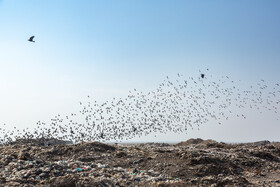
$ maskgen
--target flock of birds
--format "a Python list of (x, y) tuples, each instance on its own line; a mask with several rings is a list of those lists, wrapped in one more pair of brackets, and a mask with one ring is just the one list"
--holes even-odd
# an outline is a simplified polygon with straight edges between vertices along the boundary
[(142, 92), (135, 89), (129, 92), (127, 96), (123, 98), (116, 98), (103, 102), (94, 101), (88, 96), (87, 101), (79, 103), (80, 109), (77, 113), (73, 113), (63, 116), (59, 114), (54, 117), (49, 124), (39, 121), (34, 129), (27, 129), (19, 130), (15, 126), (13, 130), (6, 131), (5, 126), (0, 129), (0, 135), (2, 134), (1, 142), (9, 142), (20, 139), (25, 139), (54, 138), (76, 142), (98, 140), (109, 141), (119, 141), (147, 135), (154, 132), (166, 133), (170, 131), (177, 133), (184, 133), (190, 128), (198, 128), (203, 125), (214, 119), (219, 124), (232, 117), (237, 117), (246, 118), (245, 109), (257, 110), (261, 113), (266, 110), (275, 113), (276, 120), (279, 120), (280, 90), (279, 84), (270, 85), (263, 80), (261, 80), (247, 89), (242, 89), (241, 80), (235, 81), (227, 76), (220, 77), (217, 81), (213, 81), (208, 69), (205, 74), (199, 72), (198, 77), (186, 77), (179, 73), (173, 78), (167, 76), (165, 79), (155, 90), (147, 92)]

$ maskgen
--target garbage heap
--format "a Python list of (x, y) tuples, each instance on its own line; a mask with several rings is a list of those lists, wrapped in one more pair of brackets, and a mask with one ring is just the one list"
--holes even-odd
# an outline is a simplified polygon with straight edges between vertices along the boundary
[(160, 186), (164, 187), (169, 186), (238, 186), (280, 186), (280, 143), (265, 141), (242, 144), (228, 144), (211, 140), (192, 139), (173, 145), (162, 143), (128, 144), (106, 144), (98, 142), (87, 142), (76, 144), (72, 144), (52, 141), (52, 143), (44, 144), (37, 141), (17, 142), (7, 145), (0, 145), (0, 187), (9, 186), (65, 186), (69, 187), (86, 186), (98, 186), (102, 187), (113, 186)]

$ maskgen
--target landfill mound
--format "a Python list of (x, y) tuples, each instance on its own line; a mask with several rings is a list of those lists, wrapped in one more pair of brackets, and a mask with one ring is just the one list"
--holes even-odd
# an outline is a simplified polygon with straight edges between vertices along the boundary
[(47, 186), (51, 187), (60, 186), (98, 186), (102, 187), (121, 186), (156, 186), (160, 187), (173, 186), (263, 186), (280, 186), (280, 142), (275, 142), (263, 141), (259, 142), (238, 144), (228, 144), (211, 140), (192, 139), (173, 145), (162, 143), (130, 144), (106, 144), (98, 142), (85, 142), (77, 144), (71, 144), (60, 142), (49, 145), (42, 143), (37, 143), (37, 140), (26, 142), (17, 142), (7, 145), (0, 145), (0, 186)]

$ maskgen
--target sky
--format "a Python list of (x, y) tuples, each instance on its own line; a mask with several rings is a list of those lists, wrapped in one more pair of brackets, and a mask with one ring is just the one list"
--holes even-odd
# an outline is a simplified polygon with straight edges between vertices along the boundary
[[(270, 83), (277, 83), (280, 79), (280, 11), (280, 2), (275, 0), (266, 1), (262, 0), (206, 1), (194, 0), (190, 1), (182, 0), (143, 0), (139, 1), (123, 0), (62, 0), (58, 1), (54, 0), (0, 0), (0, 126), (4, 123), (10, 127), (15, 126), (20, 128), (33, 127), (38, 120), (47, 121), (58, 114), (65, 114), (78, 110), (80, 100), (85, 100), (89, 94), (94, 100), (103, 101), (116, 97), (126, 96), (130, 90), (136, 88), (143, 91), (153, 90), (167, 76), (175, 76), (178, 72), (188, 76), (197, 76), (199, 70), (211, 69), (211, 74), (218, 76), (229, 75), (234, 79), (240, 79), (250, 85), (262, 79)], [(197, 129), (189, 130), (187, 134), (178, 134), (170, 133), (163, 135), (142, 137), (134, 141), (181, 141), (193, 138), (214, 139), (219, 141), (232, 142), (255, 141), (261, 140), (280, 141), (280, 124), (271, 113), (265, 112), (261, 115), (253, 111), (249, 111), (246, 120), (234, 118), (219, 125), (214, 122), (210, 122)], [(28, 38), (34, 34), (35, 43), (27, 42)]]

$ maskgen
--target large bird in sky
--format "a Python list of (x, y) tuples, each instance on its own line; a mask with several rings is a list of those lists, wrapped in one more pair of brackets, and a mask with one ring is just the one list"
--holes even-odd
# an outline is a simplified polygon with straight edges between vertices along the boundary
[(31, 36), (28, 40), (28, 41), (32, 42), (36, 42), (33, 40), (35, 36)]

